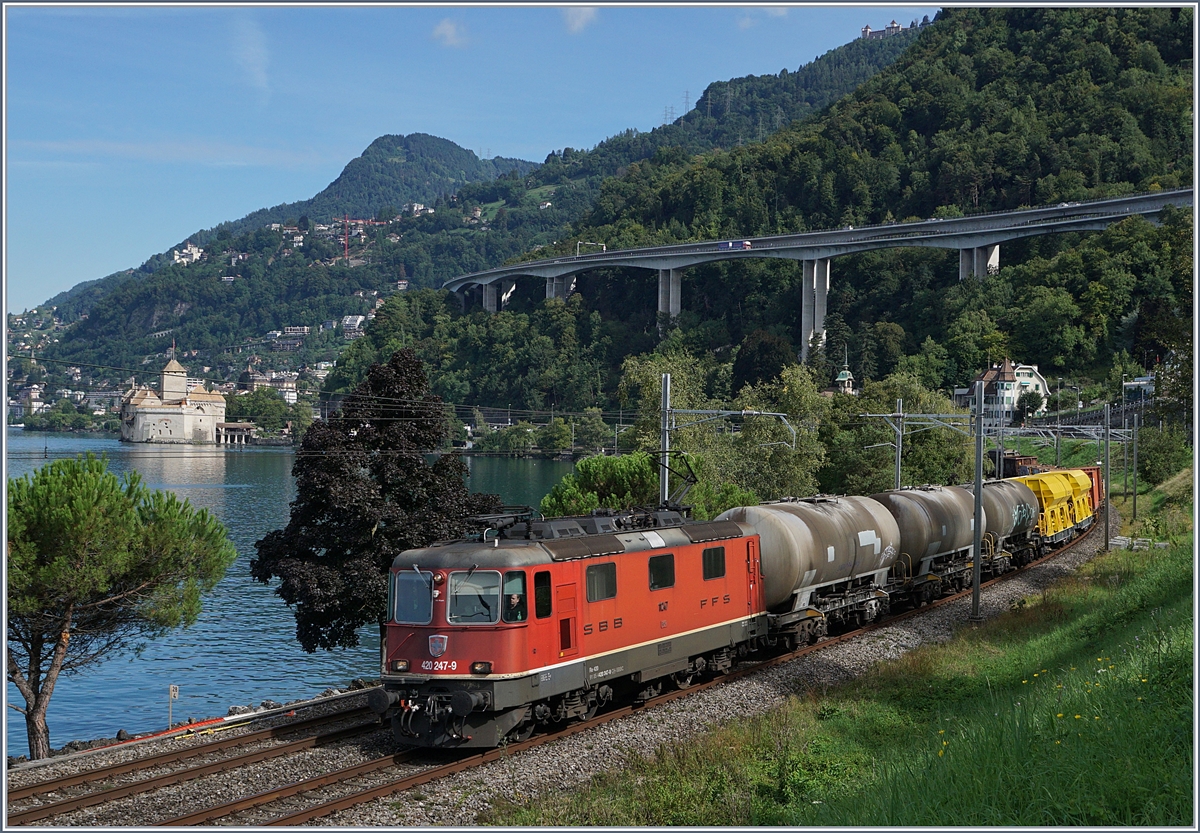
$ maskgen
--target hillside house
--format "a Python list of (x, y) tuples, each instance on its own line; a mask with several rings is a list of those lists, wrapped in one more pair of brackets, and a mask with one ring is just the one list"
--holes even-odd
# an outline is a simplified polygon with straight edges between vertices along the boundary
[(975, 382), (984, 381), (984, 427), (993, 427), (1010, 424), (1021, 415), (1017, 404), (1021, 395), (1027, 391), (1034, 391), (1042, 395), (1042, 403), (1038, 410), (1028, 416), (1040, 416), (1046, 412), (1049, 390), (1046, 380), (1040, 373), (1036, 365), (1013, 364), (1006, 358), (1001, 364), (995, 365), (977, 376), (968, 388), (955, 388), (953, 400), (957, 407), (972, 408), (975, 394)]
[(202, 248), (196, 246), (189, 240), (181, 253), (178, 249), (172, 251), (173, 262), (177, 264), (187, 265), (199, 261), (204, 251)]

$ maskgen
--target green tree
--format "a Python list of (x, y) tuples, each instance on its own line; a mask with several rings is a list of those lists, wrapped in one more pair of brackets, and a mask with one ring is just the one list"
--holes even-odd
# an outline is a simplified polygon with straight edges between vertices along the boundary
[(1162, 483), (1187, 466), (1192, 456), (1183, 432), (1172, 426), (1161, 428), (1143, 428), (1139, 430), (1138, 437), (1139, 446), (1138, 469), (1139, 476), (1149, 483), (1155, 485)]
[(1016, 408), (1018, 415), (1016, 421), (1020, 423), (1033, 416), (1042, 405), (1044, 401), (1042, 394), (1035, 390), (1028, 390), (1023, 392), (1017, 397)]
[(744, 386), (776, 380), (784, 368), (797, 363), (796, 353), (787, 340), (761, 329), (750, 334), (740, 346), (732, 367), (732, 391), (737, 394)]
[(328, 420), (317, 421), (308, 429), (293, 467), (297, 492), (286, 529), (272, 531), (256, 544), (258, 556), (251, 561), (251, 576), (264, 583), (280, 579), (276, 594), (295, 609), (298, 641), (306, 651), (358, 646), (358, 627), (381, 620), (385, 613), (388, 570), (396, 554), (464, 533), (466, 517), (498, 508), (500, 500), (494, 495), (468, 493), (465, 481), (467, 469), (459, 455), (441, 455), (431, 465), (425, 455), (444, 446), (447, 428), (445, 405), (432, 393), (420, 362), (411, 350), (400, 350), (386, 364), (373, 366), (365, 379), (343, 402), (342, 410)]
[(605, 446), (613, 437), (612, 429), (604, 422), (599, 408), (588, 408), (576, 423), (575, 430), (576, 446), (594, 452)]
[(292, 416), (292, 409), (277, 390), (267, 387), (261, 387), (251, 393), (226, 398), (226, 418), (230, 420), (248, 420), (253, 422), (261, 433), (266, 434), (278, 433)]
[(658, 462), (645, 452), (637, 451), (630, 454), (617, 456), (598, 455), (580, 460), (572, 473), (566, 475), (542, 500), (540, 510), (545, 516), (556, 516), (585, 514), (597, 508), (625, 509), (656, 504), (658, 494)]
[(106, 461), (89, 454), (86, 458), (54, 461), (28, 476), (8, 479), (7, 572), (7, 677), (22, 694), (31, 758), (45, 758), (51, 752), (46, 710), (60, 675), (76, 673), (120, 650), (173, 629), (193, 625), (201, 609), (201, 594), (213, 589), (237, 556), (222, 524), (215, 517), (168, 492), (147, 490), (136, 471), (119, 478), (108, 470)]
[(571, 448), (572, 438), (571, 428), (562, 417), (553, 417), (546, 425), (541, 427), (536, 433), (536, 445), (544, 451), (562, 452)]

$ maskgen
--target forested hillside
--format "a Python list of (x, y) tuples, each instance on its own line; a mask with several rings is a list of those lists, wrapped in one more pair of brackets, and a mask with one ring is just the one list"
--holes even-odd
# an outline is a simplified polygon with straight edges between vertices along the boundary
[[(790, 125), (761, 143), (695, 156), (668, 148), (604, 181), (595, 207), (566, 240), (526, 256), (574, 253), (576, 239), (605, 242), (611, 247), (740, 236), (1008, 208), (1180, 186), (1192, 181), (1192, 10), (1142, 9), (967, 9), (946, 11), (898, 61), (814, 121)], [(1160, 229), (1137, 217), (1099, 234), (1044, 237), (1002, 246), (1000, 274), (959, 283), (956, 252), (897, 249), (835, 259), (825, 350), (813, 359), (818, 379), (828, 380), (847, 352), (857, 379), (878, 379), (898, 369), (913, 372), (928, 388), (946, 388), (968, 381), (990, 358), (1039, 363), (1044, 372), (1102, 383), (1190, 352), (1192, 215), (1190, 210), (1169, 216)], [(655, 279), (643, 270), (610, 270), (582, 275), (579, 298), (561, 308), (540, 300), (537, 281), (520, 290), (508, 313), (459, 317), (451, 306), (427, 321), (401, 304), (407, 338), (430, 338), (425, 357), (443, 394), (459, 402), (568, 408), (614, 404), (621, 357), (655, 348)], [(767, 331), (798, 349), (800, 264), (747, 260), (691, 268), (683, 279), (683, 312), (667, 345), (705, 358), (712, 366), (710, 392), (730, 396), (729, 369), (738, 346), (759, 329)], [(368, 352), (384, 350), (390, 331), (382, 327), (376, 336), (353, 346), (338, 380), (349, 385)]]
[[(253, 261), (230, 271), (212, 255), (189, 267), (173, 266), (169, 252), (153, 256), (140, 268), (84, 283), (50, 300), (65, 323), (88, 314), (88, 322), (69, 330), (52, 352), (72, 360), (125, 367), (163, 349), (150, 333), (172, 328), (178, 344), (203, 350), (211, 364), (219, 363), (207, 352), (287, 325), (311, 325), (329, 317), (363, 312), (363, 302), (349, 298), (357, 290), (381, 290), (401, 277), (428, 288), (463, 273), (488, 268), (570, 235), (570, 224), (590, 211), (604, 179), (665, 148), (685, 148), (689, 154), (751, 140), (811, 113), (848, 92), (898, 57), (914, 36), (905, 34), (881, 40), (856, 40), (790, 72), (713, 82), (688, 114), (648, 133), (625, 130), (586, 152), (569, 148), (550, 154), (543, 165), (503, 159), (484, 160), (446, 140), (420, 134), (381, 137), (347, 167), (339, 178), (313, 200), (268, 208), (191, 236), (192, 241), (215, 250), (249, 252)], [(354, 217), (375, 217), (414, 200), (435, 207), (435, 214), (404, 218), (373, 235), (363, 264), (353, 272), (328, 263), (337, 252), (333, 246), (319, 246), (281, 258), (283, 240), (262, 231), (267, 223), (324, 222), (347, 213)], [(232, 271), (244, 279), (235, 290), (214, 285)], [(481, 224), (467, 223), (475, 207), (481, 208)]]

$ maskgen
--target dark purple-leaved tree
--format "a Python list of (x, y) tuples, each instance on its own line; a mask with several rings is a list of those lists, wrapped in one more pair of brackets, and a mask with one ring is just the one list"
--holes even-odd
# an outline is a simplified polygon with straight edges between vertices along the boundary
[(327, 420), (316, 421), (307, 429), (293, 469), (297, 490), (287, 528), (271, 532), (256, 543), (257, 557), (251, 561), (251, 576), (264, 583), (279, 579), (276, 594), (294, 608), (298, 640), (306, 651), (358, 646), (357, 628), (381, 620), (386, 608), (387, 572), (395, 556), (405, 550), (464, 534), (467, 516), (497, 510), (500, 501), (496, 495), (468, 493), (465, 463), (456, 455), (441, 455), (430, 465), (426, 455), (442, 447), (447, 431), (447, 407), (431, 391), (420, 361), (410, 349), (395, 352), (387, 364), (372, 366), (365, 380), (342, 403), (342, 409)]

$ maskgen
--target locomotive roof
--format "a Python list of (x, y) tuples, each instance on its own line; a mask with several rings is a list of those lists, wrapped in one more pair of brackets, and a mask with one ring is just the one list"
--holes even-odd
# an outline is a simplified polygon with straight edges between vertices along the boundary
[(477, 567), (494, 569), (535, 566), (555, 562), (619, 555), (632, 552), (672, 548), (739, 537), (753, 532), (732, 520), (681, 524), (654, 528), (623, 530), (601, 533), (590, 533), (545, 539), (506, 537), (483, 540), (460, 540), (435, 543), (428, 547), (405, 551), (395, 558), (392, 567), (400, 569), (411, 569), (414, 565), (421, 569), (437, 567), (448, 569)]

